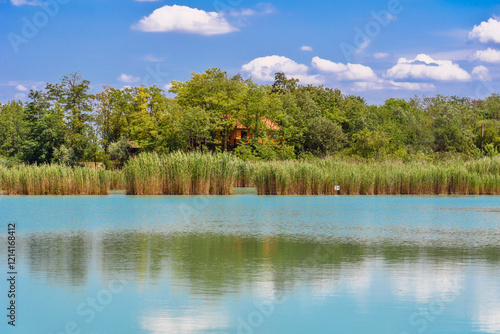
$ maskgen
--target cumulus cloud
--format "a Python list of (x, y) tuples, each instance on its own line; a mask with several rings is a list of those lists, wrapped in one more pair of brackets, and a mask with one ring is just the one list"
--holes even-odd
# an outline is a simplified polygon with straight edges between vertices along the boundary
[(313, 50), (314, 49), (310, 46), (302, 46), (300, 49), (303, 51), (307, 51), (312, 52)]
[(359, 64), (350, 64), (336, 63), (329, 60), (322, 59), (318, 57), (314, 57), (312, 61), (312, 65), (321, 72), (336, 74), (337, 80), (342, 81), (372, 81), (377, 80), (377, 76), (370, 67)]
[(136, 83), (140, 81), (140, 79), (139, 77), (135, 77), (131, 75), (123, 74), (121, 74), (120, 77), (117, 78), (118, 81), (125, 83)]
[(377, 81), (355, 82), (354, 85), (354, 91), (381, 90), (401, 90), (424, 91), (433, 91), (437, 88), (432, 84), (426, 83), (400, 82), (396, 82), (391, 80), (378, 79)]
[(490, 18), (487, 22), (483, 22), (479, 25), (474, 26), (473, 30), (469, 34), (468, 36), (470, 40), (477, 39), (482, 43), (490, 43), (488, 42), (500, 43), (500, 21), (494, 18)]
[(395, 66), (388, 70), (386, 74), (388, 78), (399, 79), (404, 79), (408, 78), (419, 79), (427, 79), (445, 81), (467, 81), (471, 79), (471, 77), (468, 72), (463, 69), (458, 65), (449, 60), (435, 60), (428, 55), (420, 54), (414, 59), (400, 58)]
[(477, 60), (490, 63), (500, 63), (500, 51), (490, 48), (486, 49), (488, 50), (476, 51), (470, 58), (470, 60)]
[(377, 52), (379, 53), (374, 53), (373, 56), (374, 58), (379, 59), (386, 58), (390, 56), (390, 55), (391, 54), (387, 53)]
[(27, 91), (31, 89), (35, 90), (39, 90), (43, 88), (46, 84), (44, 82), (30, 81), (10, 81), (8, 82), (0, 82), (0, 86), (6, 86), (15, 87), (16, 90), (21, 91)]
[(475, 50), (476, 49), (461, 49), (457, 50), (445, 51), (434, 53), (428, 55), (434, 59), (445, 59), (453, 61), (458, 61), (467, 60), (470, 56)]
[(144, 57), (143, 56), (143, 60), (149, 62), (161, 62), (165, 59), (164, 58), (156, 57), (152, 55), (148, 55)]
[(289, 76), (297, 79), (304, 84), (319, 84), (323, 83), (323, 78), (319, 75), (308, 75), (309, 66), (298, 63), (286, 57), (274, 55), (270, 56), (257, 58), (242, 66), (242, 71), (251, 74), (256, 80), (271, 82), (275, 80), (275, 73), (282, 72)]
[(32, 6), (40, 6), (41, 4), (42, 3), (38, 0), (31, 0), (33, 1), (27, 0), (11, 0), (12, 5), (17, 6), (29, 5)]
[(488, 81), (490, 80), (489, 71), (486, 67), (481, 65), (476, 67), (472, 70), (472, 74), (475, 79), (483, 81)]
[(167, 5), (153, 11), (153, 13), (143, 18), (136, 24), (131, 27), (134, 29), (146, 32), (179, 32), (193, 34), (197, 34), (207, 36), (225, 34), (239, 30), (227, 21), (223, 14), (214, 12), (207, 12), (199, 9), (176, 5), (171, 6)]
[(245, 9), (245, 8), (237, 10), (238, 9), (234, 9), (228, 12), (229, 16), (241, 17), (259, 15), (264, 15), (271, 14), (276, 12), (276, 8), (270, 3), (259, 3), (255, 8), (257, 9)]

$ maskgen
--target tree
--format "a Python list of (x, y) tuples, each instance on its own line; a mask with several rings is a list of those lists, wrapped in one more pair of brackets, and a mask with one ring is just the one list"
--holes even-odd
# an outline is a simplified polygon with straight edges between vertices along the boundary
[(224, 151), (228, 149), (228, 142), (230, 133), (237, 124), (242, 114), (242, 104), (247, 88), (246, 83), (239, 74), (229, 78), (227, 74), (228, 73), (216, 68), (212, 68), (200, 74), (192, 73), (191, 79), (184, 83), (173, 81), (171, 91), (177, 94), (176, 99), (180, 106), (185, 107), (200, 107), (207, 111), (210, 116), (210, 122), (214, 125), (213, 128), (217, 133), (213, 134), (214, 138), (217, 134), (221, 137)]
[(105, 154), (107, 154), (110, 143), (116, 140), (117, 132), (121, 131), (116, 129), (116, 122), (113, 121), (117, 116), (117, 109), (116, 100), (117, 90), (109, 86), (104, 86), (102, 91), (94, 96), (95, 115), (94, 119), (100, 139), (100, 143), (104, 150)]
[(52, 161), (54, 150), (64, 144), (66, 139), (66, 125), (64, 121), (64, 113), (60, 108), (50, 109), (50, 103), (46, 101), (46, 95), (39, 91), (30, 91), (29, 98), (33, 100), (28, 103), (25, 109), (24, 121), (27, 129), (25, 140), (22, 145), (20, 154), (23, 160), (29, 163), (47, 163)]
[(27, 130), (24, 120), (24, 104), (19, 101), (13, 101), (0, 106), (0, 155), (8, 156), (10, 157), (17, 156), (20, 152), (23, 143), (25, 139), (25, 135)]
[(378, 158), (387, 152), (389, 146), (390, 140), (389, 136), (384, 131), (377, 131), (363, 130), (356, 133), (352, 136), (352, 148), (354, 153), (366, 158)]
[(92, 120), (90, 113), (92, 110), (92, 96), (89, 92), (90, 81), (83, 79), (77, 72), (61, 77), (61, 83), (57, 84), (47, 84), (46, 89), (46, 100), (51, 103), (54, 109), (61, 109), (64, 114), (67, 126), (68, 126), (67, 139), (69, 146), (72, 148), (77, 159), (80, 160), (84, 157), (85, 151), (89, 145), (88, 140), (85, 135)]
[(304, 134), (304, 146), (306, 150), (318, 155), (325, 155), (339, 150), (345, 146), (346, 138), (340, 125), (330, 120), (323, 117), (318, 117), (309, 120), (307, 128)]
[(119, 141), (111, 143), (109, 149), (110, 154), (113, 159), (117, 159), (120, 161), (120, 165), (122, 166), (129, 160), (130, 156), (130, 149), (127, 138), (126, 138), (122, 136), (119, 140)]
[(199, 107), (188, 107), (183, 110), (184, 112), (182, 119), (182, 128), (185, 135), (189, 144), (190, 150), (196, 149), (201, 150), (203, 146), (207, 146), (208, 143), (211, 143), (212, 126), (210, 122), (210, 116), (208, 112), (204, 109), (198, 106)]
[(279, 72), (275, 74), (275, 81), (273, 85), (272, 93), (280, 94), (293, 93), (298, 88), (298, 84), (299, 80), (293, 78), (289, 79), (283, 72)]
[(458, 106), (449, 103), (438, 106), (435, 112), (434, 132), (435, 140), (435, 151), (440, 152), (451, 152), (470, 153), (474, 145), (473, 142), (474, 138), (473, 134), (464, 117), (463, 112)]

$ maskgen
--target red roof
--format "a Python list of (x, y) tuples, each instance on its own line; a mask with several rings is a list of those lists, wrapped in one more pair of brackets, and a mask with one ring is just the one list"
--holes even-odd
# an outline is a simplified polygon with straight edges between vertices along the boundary
[[(265, 118), (262, 119), (262, 120), (266, 125), (269, 130), (279, 130), (282, 128), (267, 117)], [(237, 129), (247, 129), (247, 127), (242, 124), (238, 121), (237, 125), (236, 126)]]

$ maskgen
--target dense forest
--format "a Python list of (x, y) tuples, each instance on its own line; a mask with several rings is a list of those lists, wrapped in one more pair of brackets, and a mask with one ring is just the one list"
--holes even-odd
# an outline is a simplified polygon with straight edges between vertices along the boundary
[[(0, 164), (15, 164), (20, 162), (41, 164), (54, 162), (71, 165), (85, 161), (101, 161), (108, 165), (125, 164), (132, 152), (217, 151), (228, 151), (245, 160), (277, 160), (319, 157), (330, 155), (352, 156), (374, 160), (395, 159), (406, 161), (420, 159), (439, 160), (450, 156), (468, 158), (497, 155), (500, 148), (500, 96), (496, 93), (482, 100), (451, 96), (417, 97), (410, 99), (389, 99), (381, 106), (368, 105), (362, 97), (342, 94), (340, 90), (317, 86), (301, 86), (297, 80), (288, 78), (282, 73), (277, 73), (274, 85), (260, 85), (239, 75), (231, 76), (219, 69), (210, 69), (202, 73), (193, 73), (188, 82), (172, 81), (169, 95), (157, 86), (118, 89), (105, 85), (99, 93), (93, 92), (89, 82), (76, 73), (64, 76), (59, 83), (48, 83), (43, 91), (30, 91), (28, 102), (14, 101), (0, 105)], [(249, 134), (242, 138), (236, 147), (228, 144), (232, 131), (237, 126), (244, 127)], [(278, 126), (269, 130), (269, 121)]]

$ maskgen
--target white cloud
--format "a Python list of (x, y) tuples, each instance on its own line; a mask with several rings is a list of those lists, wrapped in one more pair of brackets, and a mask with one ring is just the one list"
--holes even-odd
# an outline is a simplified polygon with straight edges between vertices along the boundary
[(11, 0), (12, 5), (17, 6), (29, 5), (32, 6), (40, 6), (41, 4), (42, 3), (38, 0), (28, 1), (30, 0)]
[(249, 73), (257, 80), (271, 82), (275, 80), (275, 73), (282, 72), (286, 74), (287, 76), (299, 79), (300, 83), (307, 84), (319, 84), (323, 83), (323, 78), (318, 75), (308, 75), (309, 66), (303, 64), (299, 64), (292, 60), (286, 57), (279, 56), (273, 55), (275, 56), (270, 56), (257, 58), (242, 66), (242, 71)]
[(354, 82), (354, 90), (360, 91), (375, 90), (401, 90), (424, 91), (433, 91), (437, 88), (432, 84), (426, 83), (396, 82), (392, 80), (386, 80), (380, 79), (376, 81), (360, 82)]
[(500, 51), (490, 48), (486, 49), (488, 50), (476, 51), (470, 58), (470, 60), (479, 60), (484, 62), (493, 63), (500, 63)]
[(482, 81), (488, 81), (490, 80), (489, 71), (486, 67), (481, 65), (476, 67), (472, 70), (472, 74), (475, 79)]
[(313, 50), (314, 49), (310, 46), (302, 46), (300, 49), (303, 51), (307, 51), (312, 52)]
[(500, 21), (491, 17), (487, 22), (483, 22), (479, 25), (474, 26), (473, 30), (468, 35), (469, 39), (478, 39), (482, 43), (487, 43), (491, 42), (500, 43)]
[(337, 80), (342, 81), (346, 80), (349, 81), (372, 81), (377, 80), (377, 76), (370, 67), (359, 64), (352, 64), (348, 63), (347, 65), (341, 63), (337, 63), (317, 57), (314, 57), (312, 61), (312, 65), (321, 72), (332, 73), (336, 74)]
[(257, 12), (251, 9), (243, 9), (239, 10), (233, 10), (229, 12), (229, 15), (232, 16), (237, 16), (235, 17), (242, 16), (252, 16), (257, 14)]
[(29, 89), (38, 90), (42, 89), (46, 84), (44, 82), (30, 81), (9, 81), (7, 82), (0, 82), (0, 86), (9, 86), (14, 87), (19, 91), (28, 91)]
[(170, 6), (167, 5), (153, 11), (150, 15), (145, 17), (131, 28), (147, 32), (178, 32), (203, 35), (207, 36), (231, 33), (238, 30), (227, 21), (223, 14), (214, 12), (208, 12), (194, 8), (176, 5)]
[(374, 58), (379, 59), (386, 58), (390, 56), (390, 55), (391, 54), (387, 53), (377, 52), (379, 53), (374, 53), (373, 56)]
[(157, 57), (150, 55), (148, 55), (144, 57), (143, 58), (144, 61), (153, 62), (161, 62), (165, 59), (163, 58)]
[(432, 53), (428, 55), (434, 59), (445, 59), (453, 61), (456, 61), (467, 60), (470, 56), (475, 50), (473, 49), (462, 49), (458, 50), (446, 51), (434, 53)]
[(229, 11), (228, 15), (236, 17), (260, 15), (264, 15), (271, 14), (276, 12), (276, 8), (270, 3), (258, 3), (255, 10), (253, 9), (245, 9), (245, 8), (238, 10), (236, 9)]
[(136, 83), (140, 81), (140, 79), (139, 77), (135, 77), (131, 75), (123, 74), (121, 74), (120, 77), (117, 78), (118, 81), (126, 83)]
[(464, 70), (458, 65), (449, 60), (435, 60), (428, 55), (420, 54), (414, 60), (403, 58), (399, 58), (397, 65), (396, 65), (387, 71), (387, 77), (395, 79), (404, 79), (408, 78), (421, 79), (426, 79), (448, 81), (467, 81), (471, 79), (471, 77), (468, 72)]
[(368, 48), (371, 43), (371, 40), (367, 39), (369, 40), (365, 40), (358, 48), (355, 52), (355, 54), (360, 54), (367, 48)]

